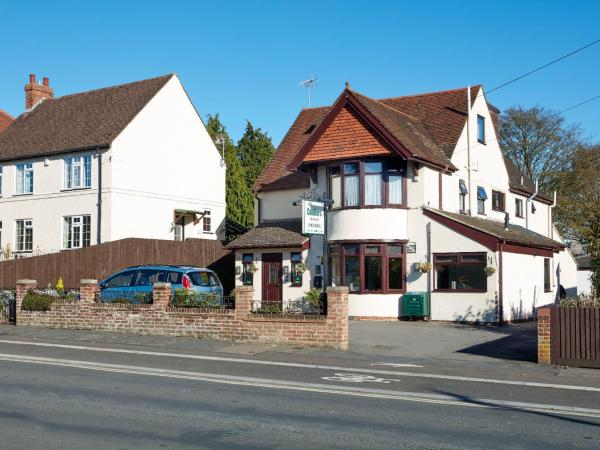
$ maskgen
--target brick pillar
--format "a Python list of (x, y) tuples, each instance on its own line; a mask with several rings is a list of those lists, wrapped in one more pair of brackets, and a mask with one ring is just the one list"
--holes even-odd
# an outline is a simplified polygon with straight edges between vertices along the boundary
[(170, 283), (153, 283), (153, 309), (165, 309), (170, 306), (171, 302), (171, 298), (172, 292)]
[(239, 286), (235, 288), (235, 309), (236, 313), (247, 314), (251, 313), (252, 309), (254, 290), (253, 286)]
[(80, 304), (94, 304), (96, 301), (96, 294), (98, 291), (98, 284), (97, 280), (91, 279), (82, 279), (80, 282)]
[(16, 310), (17, 324), (18, 324), (21, 311), (23, 298), (29, 289), (36, 289), (37, 285), (37, 280), (22, 279), (17, 281), (16, 286)]
[(543, 307), (538, 309), (537, 308), (538, 331), (538, 363), (550, 364), (551, 362), (551, 307)]
[(331, 327), (338, 341), (336, 346), (341, 349), (346, 350), (348, 347), (348, 293), (349, 291), (347, 287), (329, 287), (327, 290), (327, 318), (328, 326)]

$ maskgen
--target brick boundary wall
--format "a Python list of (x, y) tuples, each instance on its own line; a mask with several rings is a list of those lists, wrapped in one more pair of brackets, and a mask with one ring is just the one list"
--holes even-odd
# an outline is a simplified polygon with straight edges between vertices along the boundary
[(253, 288), (249, 286), (238, 287), (235, 291), (235, 309), (205, 309), (177, 308), (171, 307), (171, 286), (167, 283), (156, 283), (153, 287), (153, 304), (128, 305), (120, 304), (96, 304), (97, 280), (81, 280), (79, 302), (53, 302), (50, 312), (26, 311), (21, 310), (23, 297), (29, 289), (35, 289), (37, 283), (33, 280), (18, 280), (17, 285), (17, 325), (53, 328), (96, 330), (148, 335), (158, 335), (204, 337), (242, 342), (260, 342), (276, 344), (328, 347), (344, 350), (348, 349), (348, 289), (343, 287), (328, 288), (328, 313), (326, 317), (314, 316), (276, 316), (256, 315), (251, 313), (253, 294)]
[(537, 346), (538, 350), (538, 363), (549, 364), (551, 363), (551, 307), (542, 307), (537, 309), (537, 328), (538, 342)]

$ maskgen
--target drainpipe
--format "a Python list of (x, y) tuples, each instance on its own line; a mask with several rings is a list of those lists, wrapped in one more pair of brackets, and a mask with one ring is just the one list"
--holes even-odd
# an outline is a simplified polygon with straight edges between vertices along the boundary
[(531, 196), (527, 198), (526, 203), (526, 229), (529, 229), (529, 221), (530, 207), (531, 203), (538, 193), (538, 180), (536, 180), (535, 185), (535, 191)]
[(102, 154), (99, 148), (97, 148), (98, 181), (98, 188), (97, 211), (97, 245), (102, 243), (101, 233), (102, 223)]
[(498, 295), (498, 325), (502, 325), (504, 323), (503, 310), (503, 250), (503, 246), (504, 242), (500, 242), (498, 246), (499, 255), (498, 268), (498, 279), (499, 284)]
[(548, 238), (549, 236), (552, 240), (553, 238), (553, 225), (552, 227), (553, 221), (553, 209), (556, 205), (557, 201), (557, 193), (555, 190), (553, 196), (553, 201), (552, 205), (549, 206), (548, 223)]
[(472, 185), (471, 181), (472, 175), (471, 154), (470, 141), (470, 132), (471, 110), (471, 89), (469, 84), (467, 91), (467, 153), (468, 162), (467, 160), (468, 180), (468, 203), (469, 201), (468, 213), (471, 217), (472, 213)]

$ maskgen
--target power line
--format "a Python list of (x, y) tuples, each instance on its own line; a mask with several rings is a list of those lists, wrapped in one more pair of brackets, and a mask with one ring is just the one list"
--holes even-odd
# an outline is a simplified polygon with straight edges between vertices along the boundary
[(568, 111), (572, 110), (581, 106), (588, 103), (600, 98), (600, 94), (596, 96), (592, 97), (582, 102), (563, 110), (558, 113), (561, 114), (562, 114)]
[(486, 91), (486, 93), (491, 93), (528, 76), (552, 65), (573, 55), (600, 42), (600, 39), (598, 39), (583, 46), (550, 62), (536, 68), (528, 72), (513, 79), (493, 88), (493, 89)]

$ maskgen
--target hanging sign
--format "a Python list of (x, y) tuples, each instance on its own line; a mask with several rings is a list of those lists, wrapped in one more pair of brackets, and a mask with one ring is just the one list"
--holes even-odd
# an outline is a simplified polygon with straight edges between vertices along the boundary
[(302, 234), (321, 235), (325, 235), (325, 210), (323, 202), (307, 201), (309, 200), (302, 200)]

